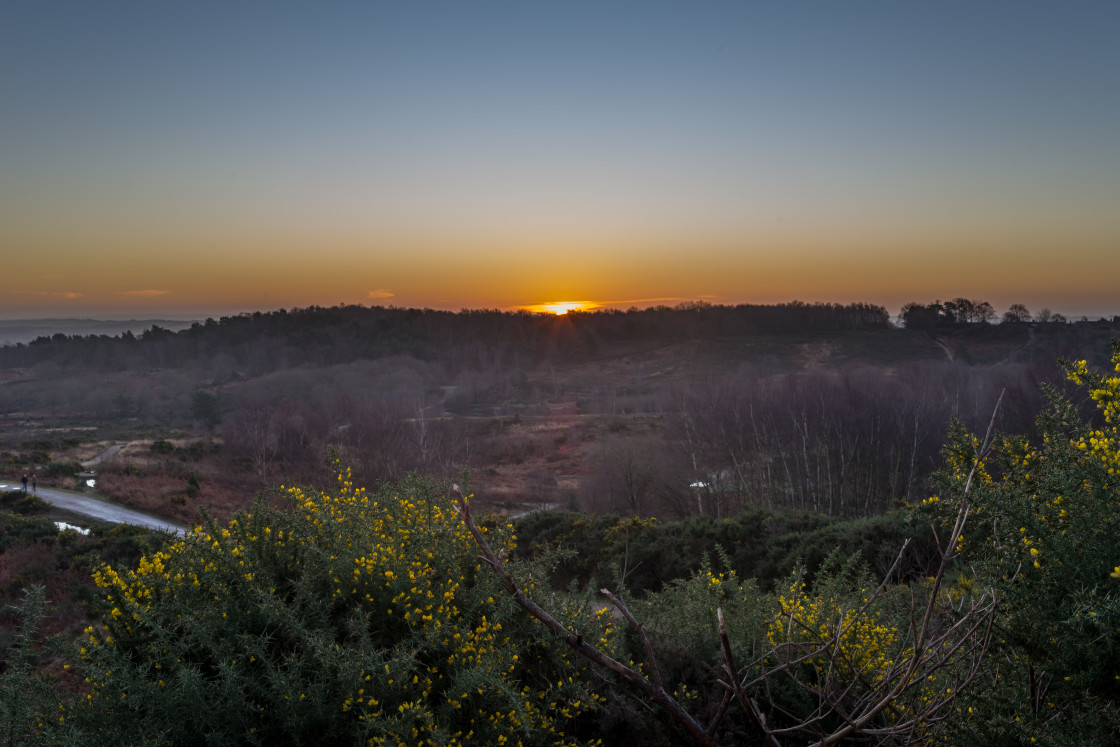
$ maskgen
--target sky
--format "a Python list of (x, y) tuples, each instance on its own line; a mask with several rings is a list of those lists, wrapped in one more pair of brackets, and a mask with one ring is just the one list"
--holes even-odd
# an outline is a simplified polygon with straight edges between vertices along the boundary
[(872, 302), (896, 313), (905, 302), (965, 297), (1077, 315), (1120, 314), (1120, 2), (1100, 2), (625, 2), (70, 2), (11, 0), (0, 12), (0, 318), (161, 316), (202, 317), (281, 308), (354, 304), (442, 308), (514, 308), (560, 302), (626, 307), (700, 300), (716, 303)]

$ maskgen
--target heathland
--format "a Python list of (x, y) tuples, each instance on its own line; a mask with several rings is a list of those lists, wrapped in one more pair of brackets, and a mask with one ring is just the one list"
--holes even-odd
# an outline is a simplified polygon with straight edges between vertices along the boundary
[[(20, 635), (14, 609), (5, 618), (5, 694), (32, 681), (50, 691), (37, 699), (5, 698), (8, 739), (76, 741), (143, 722), (155, 743), (313, 743), (316, 735), (410, 743), (587, 741), (643, 732), (650, 742), (799, 743), (833, 737), (893, 742), (985, 732), (993, 743), (1094, 739), (1116, 726), (1115, 650), (1117, 641), (1114, 443), (1116, 380), (1091, 373), (1111, 366), (1108, 339), (1120, 335), (1120, 320), (1071, 322), (1013, 307), (997, 325), (987, 303), (959, 300), (904, 308), (898, 327), (874, 304), (680, 307), (558, 315), (352, 307), (295, 309), (206, 320), (176, 332), (155, 325), (140, 334), (55, 335), (0, 349), (0, 476), (74, 489), (89, 478), (111, 500), (201, 529), (180, 541), (136, 529), (96, 527), (90, 537), (58, 532), (46, 518), (82, 523), (22, 495), (9, 495), (0, 544), (0, 593), (11, 603), (30, 590), (21, 614), (45, 603), (50, 612)], [(84, 629), (82, 653), (47, 653), (33, 638)], [(468, 483), (479, 531), (447, 502), (452, 481)], [(726, 612), (732, 633), (720, 637), (715, 608)], [(603, 583), (620, 596), (596, 597)], [(88, 466), (113, 446), (113, 459)]]

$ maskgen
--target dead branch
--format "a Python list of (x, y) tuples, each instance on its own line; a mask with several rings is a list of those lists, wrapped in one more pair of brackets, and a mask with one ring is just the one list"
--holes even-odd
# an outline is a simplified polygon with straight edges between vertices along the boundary
[[(845, 723), (813, 744), (828, 745), (861, 734), (879, 738), (898, 737), (940, 720), (963, 688), (971, 684), (979, 674), (983, 655), (988, 647), (998, 603), (994, 595), (985, 592), (952, 625), (934, 632), (933, 627), (934, 612), (940, 607), (939, 598), (947, 566), (956, 556), (956, 547), (971, 513), (970, 494), (976, 477), (991, 446), (995, 421), (1004, 395), (1000, 393), (983, 441), (974, 448), (973, 462), (960, 497), (957, 514), (944, 547), (939, 546), (940, 561), (919, 623), (912, 614), (907, 638), (911, 640), (911, 654), (905, 662), (881, 674), (878, 684), (867, 683), (860, 671), (840, 693), (831, 693), (828, 686), (845, 631), (838, 629), (808, 655), (800, 657), (798, 662), (812, 660), (828, 651), (829, 661), (824, 673), (824, 685), (813, 686), (798, 680), (794, 671), (797, 662), (786, 661), (756, 677), (751, 686), (782, 673), (819, 699), (818, 716), (795, 724), (789, 731), (803, 731), (823, 713), (837, 713)], [(969, 662), (964, 678), (954, 677), (955, 686), (903, 722), (877, 728), (871, 726), (874, 719), (897, 702), (904, 694), (917, 688), (933, 674), (961, 660)], [(881, 594), (901, 557), (901, 553), (883, 581), (849, 622), (849, 628)], [(853, 686), (858, 679), (868, 688), (851, 706), (843, 707), (844, 700), (853, 693)], [(795, 621), (792, 612), (786, 626), (789, 639)]]
[(756, 701), (740, 688), (738, 678), (738, 671), (735, 664), (725, 619), (721, 608), (717, 608), (718, 633), (720, 638), (725, 661), (724, 665), (728, 680), (725, 686), (729, 688), (763, 734), (766, 742), (771, 747), (780, 747), (780, 744), (767, 726), (766, 718), (759, 708)]
[(626, 605), (617, 597), (604, 587), (600, 592), (611, 601), (636, 632), (646, 654), (654, 684), (660, 689), (664, 687), (656, 662), (651, 643), (645, 633), (643, 625), (636, 619)]

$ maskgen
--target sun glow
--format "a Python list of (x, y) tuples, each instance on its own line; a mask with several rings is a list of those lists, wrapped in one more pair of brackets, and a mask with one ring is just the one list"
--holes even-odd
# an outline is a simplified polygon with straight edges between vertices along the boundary
[(571, 311), (576, 311), (589, 310), (595, 308), (598, 304), (582, 302), (552, 302), (521, 307), (525, 310), (537, 313), (551, 313), (557, 315), (564, 315)]

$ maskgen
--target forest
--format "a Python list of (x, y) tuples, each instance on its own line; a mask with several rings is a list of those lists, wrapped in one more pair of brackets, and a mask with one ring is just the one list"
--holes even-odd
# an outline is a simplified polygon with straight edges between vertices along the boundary
[[(20, 493), (3, 497), (0, 572), (4, 605), (2, 713), (9, 743), (136, 741), (141, 727), (152, 744), (313, 743), (322, 738), (397, 744), (610, 744), (640, 734), (651, 744), (968, 743), (981, 730), (992, 743), (1112, 744), (1118, 720), (1117, 631), (1116, 409), (1120, 364), (1108, 341), (1120, 335), (1120, 319), (1078, 322), (1013, 306), (1000, 320), (985, 301), (958, 300), (904, 306), (898, 318), (871, 304), (707, 305), (551, 314), (360, 307), (308, 308), (212, 319), (175, 332), (155, 326), (139, 335), (55, 335), (0, 348), (0, 472), (38, 474), (40, 484), (71, 488), (94, 469), (100, 495), (197, 528), (180, 539), (134, 529), (100, 527), (87, 537), (53, 528), (58, 512)], [(114, 444), (120, 454), (95, 468), (82, 466)]]

